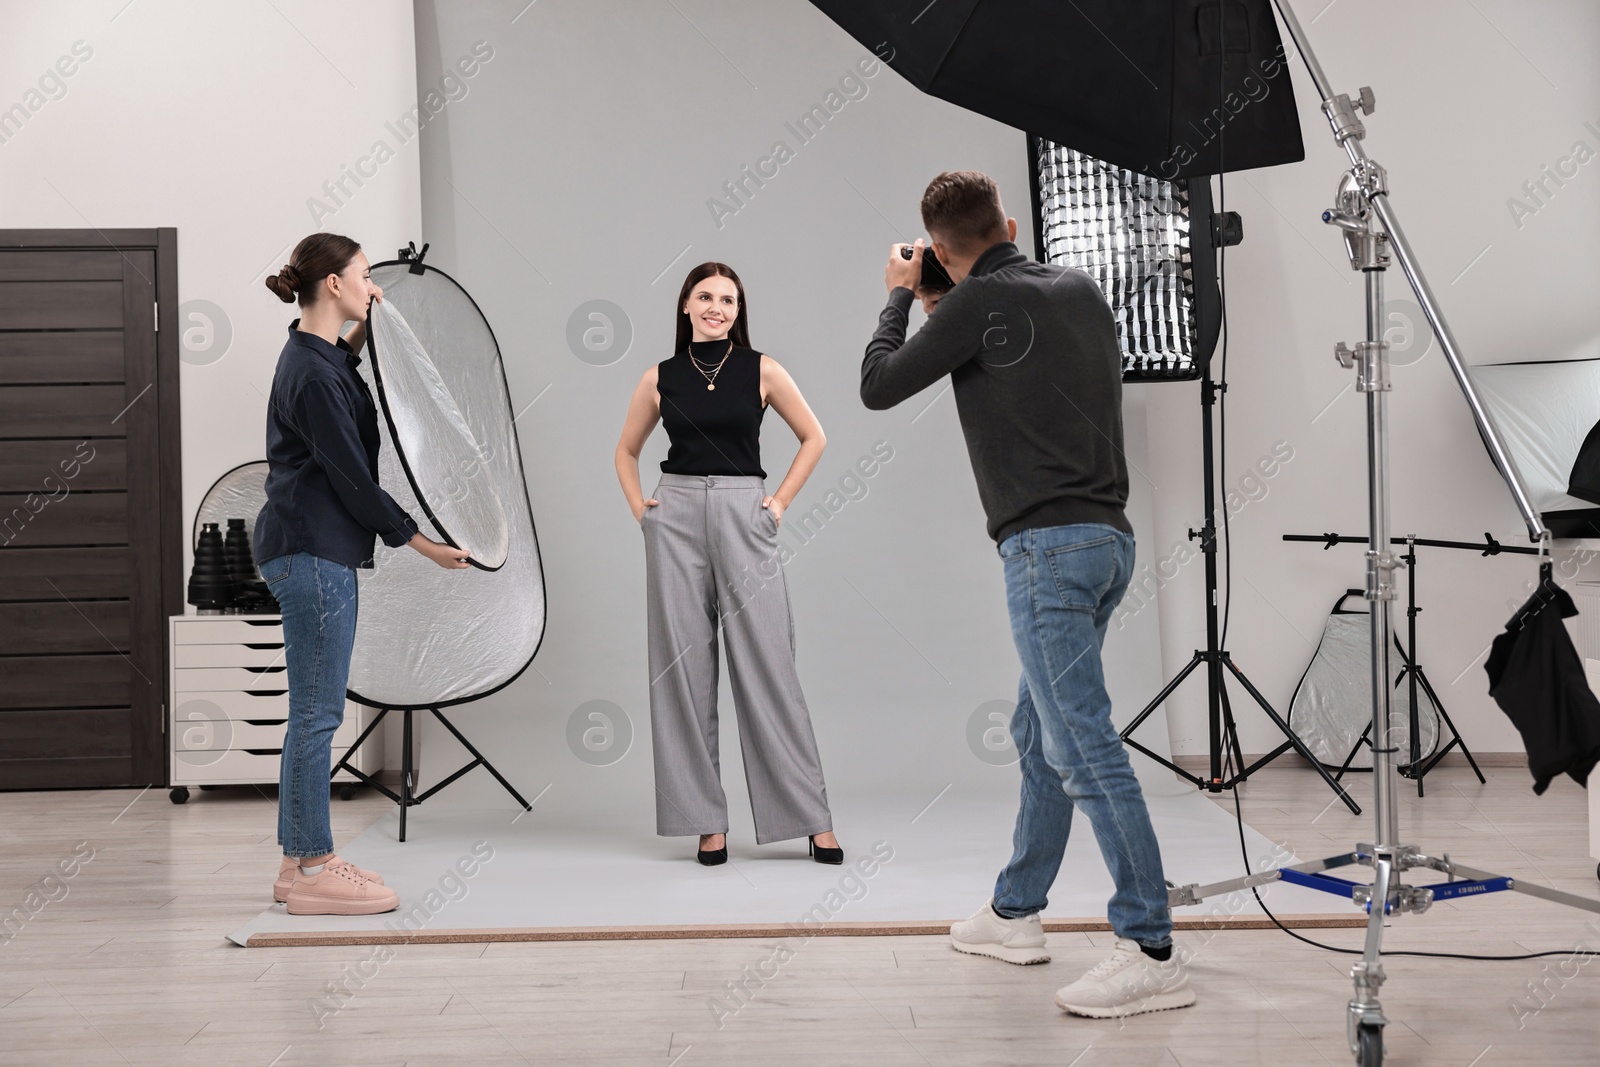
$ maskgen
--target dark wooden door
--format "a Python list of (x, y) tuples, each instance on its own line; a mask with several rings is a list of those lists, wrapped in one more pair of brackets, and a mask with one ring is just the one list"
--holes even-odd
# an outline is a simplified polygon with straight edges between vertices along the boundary
[(176, 230), (0, 231), (0, 790), (165, 784), (166, 616), (183, 611), (176, 305)]

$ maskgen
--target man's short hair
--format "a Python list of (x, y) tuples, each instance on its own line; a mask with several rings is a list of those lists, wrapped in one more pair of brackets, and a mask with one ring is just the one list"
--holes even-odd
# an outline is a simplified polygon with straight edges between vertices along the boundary
[(950, 245), (962, 255), (977, 254), (998, 241), (1007, 239), (1006, 220), (996, 184), (988, 175), (974, 170), (939, 173), (928, 185), (921, 202), (921, 217), (929, 235)]

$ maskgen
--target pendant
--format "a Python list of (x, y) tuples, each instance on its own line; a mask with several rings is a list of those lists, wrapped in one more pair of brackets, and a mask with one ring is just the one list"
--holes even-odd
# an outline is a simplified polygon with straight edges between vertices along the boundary
[(708, 391), (714, 390), (714, 383), (708, 383), (707, 387)]

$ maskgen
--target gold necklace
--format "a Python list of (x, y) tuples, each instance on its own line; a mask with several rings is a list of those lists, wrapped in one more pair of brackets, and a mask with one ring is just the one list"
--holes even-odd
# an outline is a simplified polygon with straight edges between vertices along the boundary
[(708, 381), (707, 391), (715, 390), (714, 378), (719, 375), (720, 371), (730, 355), (734, 346), (730, 337), (728, 344), (728, 348), (721, 360), (717, 363), (713, 372), (709, 376), (701, 365), (701, 361), (695, 356), (692, 350), (692, 340), (686, 349), (694, 366)]

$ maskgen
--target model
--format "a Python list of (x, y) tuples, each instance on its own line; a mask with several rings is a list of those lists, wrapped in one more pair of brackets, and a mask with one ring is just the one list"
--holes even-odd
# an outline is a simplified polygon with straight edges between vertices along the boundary
[[(804, 836), (817, 862), (842, 864), (843, 853), (834, 836), (817, 746), (796, 671), (794, 629), (777, 537), (783, 514), (815, 467), (826, 443), (821, 426), (788, 373), (775, 359), (750, 348), (744, 290), (738, 276), (725, 264), (708, 261), (690, 270), (678, 297), (675, 355), (647, 370), (634, 392), (616, 453), (617, 476), (645, 541), (651, 715), (658, 833), (663, 836), (699, 835), (698, 861), (709, 866), (726, 862), (727, 802), (721, 785), (718, 746), (718, 626), (726, 647), (758, 845)], [(768, 495), (760, 459), (760, 427), (767, 407), (773, 407), (799, 438), (800, 448), (777, 492)], [(643, 498), (638, 469), (639, 453), (659, 419), (666, 427), (671, 445), (653, 496)]]

